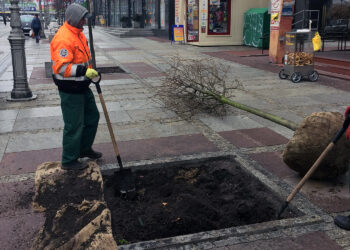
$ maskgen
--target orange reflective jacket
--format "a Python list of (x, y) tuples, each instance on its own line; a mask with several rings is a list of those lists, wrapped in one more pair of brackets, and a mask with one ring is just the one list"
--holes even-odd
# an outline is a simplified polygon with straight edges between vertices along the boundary
[(82, 30), (74, 27), (65, 22), (63, 26), (59, 29), (54, 37), (51, 42), (50, 47), (52, 64), (53, 74), (54, 79), (61, 81), (74, 81), (83, 82), (89, 80), (84, 75), (80, 75), (76, 72), (79, 65), (84, 66), (87, 68), (92, 68), (91, 61), (91, 57), (86, 38), (83, 33)]

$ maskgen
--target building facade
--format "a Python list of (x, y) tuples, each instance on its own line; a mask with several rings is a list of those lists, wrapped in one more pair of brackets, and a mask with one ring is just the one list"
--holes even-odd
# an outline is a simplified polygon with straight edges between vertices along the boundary
[(174, 22), (174, 0), (94, 0), (94, 13), (98, 21), (102, 19), (105, 20), (104, 24), (108, 26), (141, 28), (152, 29), (162, 35), (168, 36), (170, 28)]
[(184, 25), (185, 37), (186, 42), (194, 45), (205, 46), (228, 45), (241, 45), (243, 38), (244, 13), (251, 8), (267, 8), (269, 0), (175, 0), (175, 23), (178, 25)]

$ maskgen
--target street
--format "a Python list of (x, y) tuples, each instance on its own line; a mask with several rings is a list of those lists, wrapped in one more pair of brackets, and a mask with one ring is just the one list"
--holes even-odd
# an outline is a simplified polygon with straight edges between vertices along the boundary
[[(169, 69), (168, 61), (174, 56), (190, 59), (201, 59), (210, 58), (230, 67), (229, 79), (238, 79), (244, 88), (235, 90), (233, 100), (281, 117), (299, 124), (304, 118), (314, 112), (326, 111), (343, 113), (350, 102), (350, 94), (346, 87), (348, 81), (321, 75), (318, 82), (303, 81), (297, 84), (278, 78), (278, 66), (268, 65), (267, 55), (246, 58), (235, 56), (233, 60), (225, 60), (228, 51), (244, 54), (260, 54), (260, 50), (242, 46), (202, 47), (174, 44), (167, 40), (153, 37), (119, 38), (105, 28), (97, 26), (93, 31), (97, 66), (119, 66), (126, 72), (102, 75), (101, 87), (122, 156), (127, 166), (149, 162), (235, 154), (268, 173), (287, 188), (278, 192), (285, 198), (300, 179), (297, 173), (288, 168), (282, 161), (281, 153), (294, 131), (265, 119), (236, 108), (228, 107), (225, 116), (202, 113), (197, 114), (189, 120), (166, 108), (164, 104), (155, 98), (154, 94)], [(32, 240), (44, 222), (44, 214), (32, 213), (30, 200), (22, 199), (33, 193), (34, 185), (33, 179), (36, 168), (41, 162), (61, 160), (63, 123), (58, 92), (51, 78), (45, 77), (45, 62), (50, 62), (50, 50), (48, 38), (36, 44), (35, 39), (27, 38), (25, 44), (28, 82), (31, 91), (38, 96), (35, 101), (21, 102), (10, 102), (6, 100), (13, 87), (13, 75), (9, 40), (10, 26), (0, 23), (1, 30), (0, 39), (0, 223), (0, 249), (29, 249)], [(310, 210), (315, 209), (318, 219), (303, 222), (290, 219), (289, 223), (275, 231), (257, 231), (246, 236), (244, 241), (232, 238), (212, 240), (210, 249), (251, 249), (255, 247), (262, 249), (281, 249), (283, 241), (285, 249), (350, 249), (350, 233), (336, 227), (333, 223), (333, 217), (338, 214), (350, 215), (350, 199), (347, 176), (343, 176), (337, 183), (309, 180), (301, 192), (310, 202)], [(95, 87), (91, 84), (100, 113), (100, 121), (94, 147), (105, 155), (98, 163), (102, 170), (112, 168), (115, 160), (107, 126)], [(265, 59), (266, 65), (248, 66), (261, 62)], [(205, 247), (199, 242), (196, 248)], [(88, 38), (87, 27), (84, 32)], [(300, 195), (298, 204), (303, 200)]]

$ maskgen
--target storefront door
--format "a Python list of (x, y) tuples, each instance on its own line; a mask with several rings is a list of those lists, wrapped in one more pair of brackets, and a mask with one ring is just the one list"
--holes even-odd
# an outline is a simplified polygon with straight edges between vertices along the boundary
[(149, 27), (154, 28), (156, 26), (155, 19), (155, 11), (156, 1), (154, 0), (146, 0), (146, 4), (145, 9), (146, 10), (145, 17), (145, 27)]
[(231, 0), (209, 0), (208, 3), (209, 7), (208, 20), (208, 34), (211, 35), (229, 35), (230, 33), (231, 8)]
[(199, 40), (199, 0), (187, 0), (187, 26), (187, 41), (190, 42), (195, 42)]

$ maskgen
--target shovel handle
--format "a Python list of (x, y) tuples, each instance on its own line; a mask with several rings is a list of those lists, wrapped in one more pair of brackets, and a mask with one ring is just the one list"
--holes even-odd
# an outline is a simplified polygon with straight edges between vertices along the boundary
[(115, 154), (115, 155), (117, 158), (118, 163), (121, 169), (123, 169), (123, 166), (120, 155), (116, 139), (115, 138), (114, 132), (111, 124), (109, 116), (104, 99), (102, 93), (99, 83), (100, 82), (102, 77), (100, 72), (99, 74), (99, 78), (96, 82), (92, 81), (96, 86), (97, 91), (99, 96), (100, 101), (104, 114), (107, 124), (109, 132), (112, 142)]
[(98, 77), (99, 77), (97, 81), (93, 81), (95, 80), (91, 79), (91, 82), (96, 85), (96, 87), (98, 94), (102, 94), (102, 90), (101, 89), (100, 84), (99, 84), (102, 78), (102, 75), (99, 71), (98, 73)]
[(332, 141), (322, 153), (313, 165), (304, 176), (291, 193), (287, 198), (286, 201), (289, 202), (293, 199), (296, 194), (297, 194), (304, 184), (314, 172), (325, 157), (333, 147), (335, 145)]
[(342, 127), (337, 133), (330, 144), (329, 144), (316, 161), (297, 185), (287, 198), (286, 201), (289, 202), (293, 199), (296, 194), (297, 194), (304, 184), (314, 172), (329, 152), (334, 146), (348, 128), (350, 123), (350, 115), (348, 115), (345, 119)]

